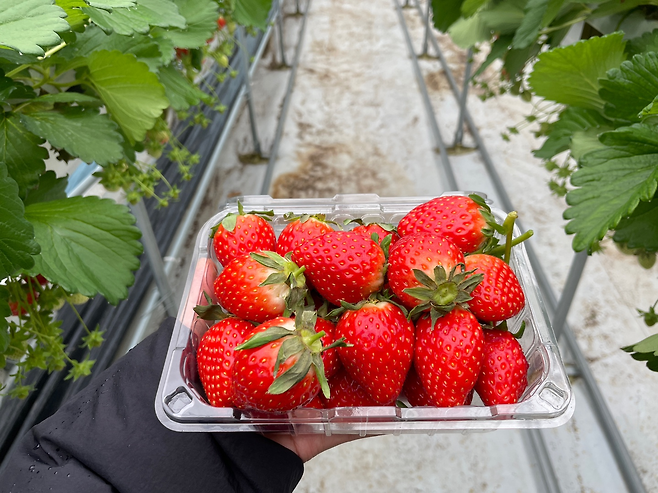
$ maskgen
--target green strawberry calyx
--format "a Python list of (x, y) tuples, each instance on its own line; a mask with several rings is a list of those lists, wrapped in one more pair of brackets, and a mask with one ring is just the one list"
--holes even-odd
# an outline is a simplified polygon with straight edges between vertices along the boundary
[(268, 276), (266, 280), (259, 285), (264, 286), (279, 284), (285, 284), (290, 287), (290, 291), (286, 297), (287, 316), (304, 301), (308, 292), (305, 276), (304, 275), (305, 267), (301, 267), (291, 260), (292, 251), (284, 257), (272, 251), (263, 251), (261, 252), (253, 252), (249, 255), (260, 264), (276, 271)]
[[(239, 350), (256, 348), (281, 339), (285, 339), (280, 346), (273, 371), (274, 380), (266, 392), (275, 395), (283, 394), (302, 381), (312, 367), (320, 384), (323, 395), (329, 399), (330, 392), (325, 373), (321, 353), (332, 348), (345, 346), (344, 337), (327, 346), (322, 345), (321, 338), (326, 335), (325, 331), (316, 332), (315, 327), (317, 319), (317, 312), (309, 310), (300, 310), (295, 317), (295, 328), (291, 330), (284, 327), (274, 326), (256, 334), (235, 348)], [(290, 358), (296, 358), (295, 364), (279, 375), (280, 366)]]
[(204, 291), (203, 292), (207, 305), (198, 305), (193, 308), (198, 317), (204, 320), (221, 320), (232, 317), (233, 315), (224, 311), (223, 307), (219, 304), (215, 304), (210, 296)]
[(432, 327), (434, 327), (436, 320), (458, 307), (468, 310), (468, 303), (472, 298), (471, 293), (483, 278), (483, 274), (474, 274), (475, 270), (467, 271), (464, 263), (460, 263), (451, 268), (450, 273), (446, 273), (445, 268), (440, 265), (434, 268), (434, 279), (421, 270), (413, 269), (414, 277), (423, 286), (404, 289), (403, 292), (422, 301), (409, 312), (409, 318), (414, 318), (423, 312), (429, 311), (432, 321)]
[(326, 219), (326, 214), (297, 214), (293, 212), (288, 212), (283, 215), (284, 220), (289, 222), (293, 222), (298, 219), (300, 223), (304, 223), (311, 219), (314, 219), (318, 221), (323, 223), (335, 225), (341, 227), (338, 223)]

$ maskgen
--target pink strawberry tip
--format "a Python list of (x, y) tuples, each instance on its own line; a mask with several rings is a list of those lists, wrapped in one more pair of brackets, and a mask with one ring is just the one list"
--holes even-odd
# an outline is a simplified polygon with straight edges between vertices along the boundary
[(245, 212), (242, 203), (238, 200), (238, 213), (229, 213), (216, 225), (211, 230), (210, 237), (213, 237), (220, 225), (227, 231), (232, 232), (234, 231), (237, 224), (237, 218), (241, 216), (254, 215), (259, 217), (267, 221), (271, 221), (274, 216), (274, 210), (266, 211), (253, 211)]
[[(472, 298), (471, 293), (483, 278), (483, 274), (474, 274), (475, 270), (467, 271), (464, 263), (457, 263), (447, 275), (444, 267), (439, 265), (434, 268), (434, 279), (421, 270), (413, 269), (414, 277), (423, 286), (404, 289), (403, 292), (422, 301), (409, 312), (409, 318), (414, 318), (423, 312), (430, 311), (433, 327), (437, 319), (458, 307), (468, 310), (468, 303)], [(458, 274), (457, 268), (461, 270)]]

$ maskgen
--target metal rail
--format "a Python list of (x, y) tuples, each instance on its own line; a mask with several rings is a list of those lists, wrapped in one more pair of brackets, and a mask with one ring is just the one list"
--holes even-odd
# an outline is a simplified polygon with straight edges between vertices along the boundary
[[(574, 359), (580, 375), (585, 383), (585, 388), (593, 404), (594, 412), (612, 451), (628, 490), (633, 493), (645, 493), (645, 489), (627, 447), (585, 358), (569, 326), (564, 322), (561, 329), (562, 337)], [(502, 203), (503, 208), (507, 210), (515, 210), (510, 198), (469, 112), (465, 104), (459, 115), (466, 123), (483, 160), (485, 167)], [(559, 304), (565, 306), (567, 311), (560, 315), (565, 321), (568, 309), (566, 301), (559, 303), (531, 243), (527, 242), (526, 247), (529, 258), (548, 307), (554, 318)], [(455, 97), (459, 100), (461, 93), (433, 32), (429, 39), (435, 50)], [(575, 275), (565, 289), (565, 293), (574, 292), (580, 276), (575, 276), (580, 266), (571, 267)], [(420, 17), (426, 22), (419, 0), (414, 0)], [(573, 262), (577, 261), (576, 255)], [(394, 0), (398, 7), (398, 1)]]

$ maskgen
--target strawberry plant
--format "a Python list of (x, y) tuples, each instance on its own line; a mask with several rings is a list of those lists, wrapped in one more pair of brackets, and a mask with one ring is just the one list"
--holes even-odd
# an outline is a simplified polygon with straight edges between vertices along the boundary
[[(172, 132), (172, 122), (184, 122), (176, 128), (208, 124), (202, 104), (221, 112), (225, 108), (200, 77), (205, 59), (228, 68), (228, 56), (233, 53), (235, 24), (264, 28), (272, 1), (166, 0), (0, 0), (0, 216), (0, 367), (7, 367), (15, 379), (9, 394), (24, 398), (32, 388), (22, 384), (26, 373), (33, 367), (55, 372), (70, 366), (68, 377), (75, 378), (89, 374), (93, 360), (73, 361), (65, 351), (61, 327), (54, 314), (65, 304), (73, 308), (87, 298), (101, 295), (112, 305), (127, 297), (142, 250), (139, 233), (128, 207), (111, 199), (66, 196), (68, 178), (48, 169), (46, 161), (97, 163), (102, 169), (97, 175), (107, 190), (120, 192), (120, 202), (134, 202), (151, 197), (162, 207), (178, 197), (180, 189), (164, 180), (154, 161), (163, 153), (178, 166), (181, 177), (188, 180), (200, 157), (189, 152)], [(84, 343), (90, 349), (103, 342), (102, 328), (86, 328)], [(164, 191), (156, 194), (156, 186), (162, 182)]]
[[(487, 96), (509, 92), (531, 102), (534, 96), (542, 99), (527, 117), (525, 125), (538, 125), (535, 135), (546, 139), (534, 154), (553, 175), (549, 185), (552, 191), (566, 199), (566, 233), (574, 235), (572, 245), (575, 251), (596, 251), (604, 238), (610, 238), (620, 251), (633, 256), (648, 270), (654, 266), (658, 249), (658, 197), (658, 31), (655, 27), (656, 6), (650, 2), (622, 2), (611, 0), (589, 4), (578, 2), (541, 0), (489, 2), (478, 0), (433, 0), (435, 27), (450, 34), (460, 46), (469, 47), (488, 41), (491, 49), (486, 59), (475, 73), (475, 81), (484, 89)], [(569, 28), (581, 22), (585, 22), (580, 42), (562, 45)], [(495, 81), (484, 79), (484, 71), (496, 60), (503, 65)], [(519, 126), (509, 127), (503, 138), (518, 132)], [(605, 31), (608, 25), (617, 26), (612, 30)], [(638, 343), (643, 351), (648, 347)]]

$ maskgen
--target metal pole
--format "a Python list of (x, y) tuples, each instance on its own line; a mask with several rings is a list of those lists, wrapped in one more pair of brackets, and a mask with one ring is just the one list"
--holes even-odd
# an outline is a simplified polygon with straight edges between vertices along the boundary
[(424, 56), (428, 54), (428, 46), (430, 26), (431, 1), (432, 0), (427, 0), (427, 3), (425, 19), (425, 28), (423, 45), (422, 52), (421, 56)]
[(281, 62), (283, 66), (288, 66), (286, 59), (285, 53), (284, 34), (283, 15), (282, 8), (282, 4), (281, 0), (278, 1), (279, 11), (277, 17), (278, 36), (280, 52), (281, 52)]
[(243, 31), (244, 27), (238, 27), (237, 32), (238, 42), (242, 55), (240, 56), (242, 69), (244, 76), (245, 97), (247, 102), (250, 124), (255, 154), (259, 156), (262, 155), (260, 142), (256, 125), (256, 120), (251, 91), (251, 77), (249, 71), (249, 54), (245, 43), (245, 39)]
[(585, 266), (587, 260), (589, 256), (586, 251), (581, 251), (574, 255), (563, 291), (557, 304), (552, 320), (553, 329), (558, 341), (563, 332), (566, 319)]
[(174, 301), (174, 296), (165, 271), (161, 253), (158, 246), (146, 208), (141, 199), (136, 205), (129, 205), (133, 213), (136, 218), (138, 226), (142, 232), (142, 242), (159, 292), (165, 307), (168, 316), (176, 316), (177, 312), (177, 307)]
[(446, 182), (448, 186), (448, 190), (459, 190), (448, 156), (447, 150), (444, 142), (442, 138), (431, 102), (415, 52), (413, 48), (413, 44), (398, 0), (394, 0), (399, 19), (402, 26), (405, 37), (411, 56), (414, 70), (425, 106), (427, 110), (431, 129), (436, 145), (439, 151), (442, 165), (440, 168), (441, 173), (445, 176)]
[(457, 147), (462, 145), (464, 120), (464, 115), (467, 103), (468, 91), (470, 84), (470, 77), (473, 59), (473, 52), (470, 47), (467, 52), (467, 59), (464, 73), (464, 77), (461, 95), (459, 102), (460, 104), (458, 122), (453, 147)]
[(541, 429), (526, 429), (525, 434), (528, 442), (534, 453), (537, 463), (542, 484), (546, 493), (559, 493), (562, 491), (560, 487), (558, 478), (552, 465), (549, 453)]
[(269, 195), (272, 178), (285, 123), (286, 118), (290, 103), (301, 53), (302, 43), (306, 26), (306, 22), (311, 5), (311, 0), (309, 0), (301, 23), (297, 45), (286, 90), (286, 94), (283, 102), (274, 140), (272, 145), (264, 179), (262, 184), (261, 191), (261, 195)]

